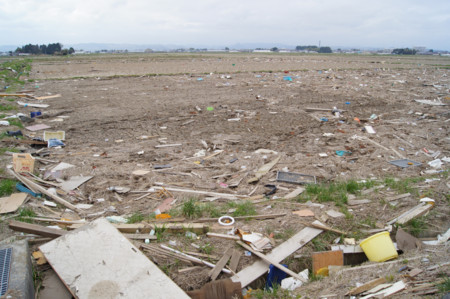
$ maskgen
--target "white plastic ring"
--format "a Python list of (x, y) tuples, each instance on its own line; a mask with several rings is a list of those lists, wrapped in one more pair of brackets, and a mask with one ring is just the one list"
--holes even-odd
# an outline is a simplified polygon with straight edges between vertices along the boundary
[(229, 226), (234, 224), (235, 220), (233, 217), (229, 216), (223, 216), (218, 219), (218, 222), (220, 225)]

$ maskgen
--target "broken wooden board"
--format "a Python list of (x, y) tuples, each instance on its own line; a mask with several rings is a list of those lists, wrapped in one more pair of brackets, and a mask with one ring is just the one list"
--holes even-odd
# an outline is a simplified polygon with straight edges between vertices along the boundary
[(123, 236), (104, 218), (100, 218), (62, 237), (45, 244), (39, 247), (54, 270), (76, 298), (148, 298), (149, 296), (157, 298), (189, 298), (184, 292), (137, 248)]
[(421, 216), (433, 208), (433, 205), (425, 202), (421, 202), (420, 204), (405, 212), (399, 216), (392, 220), (387, 223), (388, 224), (392, 224), (396, 223), (400, 224), (404, 224), (408, 222), (414, 218), (417, 217)]
[(356, 295), (369, 290), (381, 284), (386, 282), (386, 280), (384, 277), (380, 277), (380, 278), (375, 279), (368, 282), (358, 287), (356, 287), (352, 289), (347, 293), (346, 292), (346, 296), (355, 295)]
[(258, 181), (259, 181), (259, 179), (270, 171), (278, 162), (281, 158), (281, 156), (279, 156), (272, 161), (266, 164), (265, 164), (255, 172), (255, 176), (247, 181), (247, 183), (254, 183)]
[(312, 270), (314, 274), (318, 274), (316, 273), (322, 268), (330, 266), (328, 265), (343, 266), (344, 264), (344, 260), (343, 251), (339, 250), (335, 251), (315, 252), (312, 253)]
[(348, 198), (347, 203), (349, 206), (353, 206), (358, 205), (371, 203), (371, 200), (367, 199), (358, 199), (360, 200), (354, 199), (349, 199)]
[(385, 200), (386, 201), (390, 202), (391, 201), (397, 200), (409, 197), (412, 195), (410, 193), (406, 193), (404, 194), (403, 194), (391, 197), (386, 197)]
[(46, 108), (50, 106), (47, 104), (42, 104), (30, 103), (26, 103), (19, 101), (18, 100), (17, 104), (25, 107), (29, 107), (42, 108)]
[(12, 194), (8, 197), (6, 197), (0, 198), (0, 214), (10, 213), (15, 211), (22, 205), (26, 198), (28, 194), (23, 192), (21, 193), (16, 193)]
[(37, 97), (33, 97), (37, 100), (42, 100), (56, 98), (61, 97), (61, 94), (56, 94), (54, 95), (45, 96)]
[(295, 198), (305, 191), (305, 188), (301, 187), (299, 187), (288, 194), (282, 197), (285, 199), (291, 199)]
[[(207, 225), (200, 223), (137, 223), (135, 224), (113, 224), (115, 228), (117, 228), (120, 232), (125, 233), (135, 233), (138, 229), (142, 233), (149, 233), (152, 229), (159, 228), (163, 228), (168, 231), (174, 233), (178, 232), (191, 231), (197, 234), (202, 234), (207, 232), (209, 228)], [(69, 227), (69, 229), (75, 229), (80, 228), (84, 224), (74, 224)]]
[(382, 290), (379, 292), (362, 297), (359, 299), (364, 299), (381, 296), (384, 298), (394, 294), (406, 288), (406, 284), (402, 281), (400, 280), (392, 285), (392, 286)]
[(68, 232), (66, 231), (47, 227), (34, 224), (33, 224), (11, 220), (9, 223), (9, 228), (14, 230), (16, 231), (34, 234), (46, 237), (55, 238), (62, 236)]
[(154, 235), (144, 234), (124, 234), (126, 233), (122, 234), (127, 238), (129, 239), (138, 240), (143, 240), (147, 239), (151, 240), (155, 240), (158, 238)]
[(235, 249), (234, 248), (233, 252), (229, 265), (230, 270), (234, 272), (236, 272), (241, 256), (241, 252)]
[(216, 264), (214, 268), (211, 271), (210, 269), (209, 275), (212, 281), (213, 281), (217, 278), (221, 271), (225, 266), (230, 258), (233, 252), (233, 250), (232, 248), (228, 248), (225, 252), (223, 256), (221, 258)]
[(268, 266), (272, 265), (294, 278), (306, 283), (307, 281), (306, 279), (289, 269), (273, 259), (259, 252), (252, 249), (253, 248), (244, 243), (240, 241), (237, 241), (237, 243), (260, 258), (267, 263)]
[[(308, 227), (306, 227), (292, 237), (275, 248), (270, 253), (265, 256), (269, 257), (272, 260), (279, 262), (299, 249), (305, 245), (310, 241), (324, 231), (319, 229)], [(252, 282), (264, 274), (267, 273), (268, 267), (267, 263), (263, 261), (258, 261), (249, 266), (245, 268), (230, 278), (235, 282), (240, 282), (243, 288), (247, 286)]]

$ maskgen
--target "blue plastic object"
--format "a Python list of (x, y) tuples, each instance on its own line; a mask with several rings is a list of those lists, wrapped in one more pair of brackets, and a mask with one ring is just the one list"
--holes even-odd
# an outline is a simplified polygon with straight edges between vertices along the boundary
[(284, 76), (283, 79), (285, 81), (293, 81), (291, 77), (289, 76)]
[[(287, 273), (277, 268), (271, 264), (269, 267), (269, 273), (267, 279), (265, 288), (268, 289), (273, 288), (276, 284), (276, 286), (280, 286), (281, 285), (281, 281), (287, 277)], [(281, 265), (287, 268), (288, 268), (287, 265), (283, 264)]]
[(33, 196), (34, 197), (42, 197), (42, 194), (38, 193), (35, 193), (20, 183), (16, 183), (16, 188), (18, 191), (27, 193)]

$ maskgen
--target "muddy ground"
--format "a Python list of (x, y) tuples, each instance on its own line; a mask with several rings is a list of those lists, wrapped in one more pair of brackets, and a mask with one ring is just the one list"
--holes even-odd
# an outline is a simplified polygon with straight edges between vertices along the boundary
[[(304, 227), (303, 220), (290, 212), (306, 207), (294, 200), (282, 200), (283, 196), (295, 189), (296, 185), (276, 181), (277, 171), (288, 171), (315, 176), (318, 183), (354, 180), (384, 180), (387, 176), (403, 180), (407, 178), (437, 178), (429, 183), (419, 179), (413, 185), (415, 193), (391, 207), (383, 199), (402, 193), (386, 186), (378, 191), (357, 195), (357, 199), (371, 199), (373, 203), (347, 208), (348, 217), (336, 218), (325, 216), (328, 209), (343, 210), (327, 201), (324, 208), (311, 207), (317, 217), (331, 226), (347, 231), (359, 231), (363, 220), (372, 219), (378, 227), (417, 204), (420, 197), (431, 197), (437, 201), (427, 220), (430, 224), (422, 237), (433, 237), (448, 230), (448, 161), (437, 169), (426, 164), (436, 158), (450, 157), (449, 118), (449, 73), (450, 58), (433, 56), (296, 55), (264, 55), (250, 54), (143, 54), (88, 56), (49, 59), (40, 57), (34, 59), (30, 77), (24, 88), (37, 96), (61, 94), (59, 98), (36, 101), (50, 105), (36, 122), (49, 125), (53, 129), (66, 131), (66, 148), (49, 150), (48, 160), (61, 161), (77, 166), (65, 171), (64, 179), (74, 175), (94, 176), (75, 192), (64, 197), (78, 203), (91, 203), (95, 205), (87, 211), (92, 215), (106, 211), (102, 216), (152, 213), (160, 203), (154, 196), (138, 199), (140, 193), (115, 194), (106, 188), (114, 186), (128, 187), (132, 191), (144, 191), (160, 183), (170, 187), (244, 195), (261, 195), (268, 190), (264, 184), (277, 184), (278, 190), (266, 203), (259, 198), (255, 204), (258, 214), (289, 213), (286, 217), (267, 220), (239, 221), (236, 226), (264, 234), (290, 232), (296, 232)], [(313, 298), (326, 294), (342, 295), (357, 282), (366, 282), (379, 273), (359, 274), (354, 280), (342, 276), (314, 282), (293, 292)], [(178, 273), (183, 265), (170, 266), (169, 275), (185, 290), (199, 287), (207, 281), (207, 271)], [(280, 161), (256, 184), (247, 183), (257, 169), (280, 155)], [(432, 248), (427, 252), (416, 252), (411, 255), (434, 254), (431, 262), (437, 262), (448, 254), (447, 248)], [(221, 256), (226, 246), (233, 246), (232, 241), (214, 240), (214, 254)], [(423, 165), (403, 168), (388, 163), (398, 159), (410, 159)], [(30, 152), (36, 151), (7, 137), (1, 146), (14, 146)], [(293, 270), (300, 271), (311, 262), (291, 258)], [(193, 196), (173, 191), (177, 206)], [(227, 199), (219, 198), (212, 202), (227, 214)], [(339, 117), (327, 111), (309, 111), (305, 108), (334, 109), (341, 109)], [(295, 253), (306, 255), (317, 249), (311, 244)], [(252, 263), (257, 257), (244, 257), (238, 270)], [(207, 157), (219, 150), (224, 151), (211, 158), (195, 157), (202, 149)], [(176, 239), (188, 246), (190, 242), (179, 236), (168, 236), (166, 241)], [(213, 242), (202, 235), (196, 242), (200, 245)], [(42, 137), (42, 132), (23, 131), (29, 136)], [(419, 103), (414, 100), (430, 100), (442, 106)], [(21, 107), (18, 112), (29, 113), (37, 108)], [(363, 128), (369, 124), (377, 132), (371, 135)], [(146, 175), (132, 175), (135, 170), (149, 170)], [(53, 165), (39, 164), (41, 174)], [(277, 153), (254, 153), (258, 149), (272, 150)], [(349, 151), (352, 155), (338, 156), (335, 151)], [(170, 169), (156, 170), (155, 166), (168, 164)], [(2, 156), (3, 166), (10, 162), (10, 156)], [(286, 237), (274, 238), (277, 245)], [(196, 196), (201, 201), (212, 200), (201, 196)], [(12, 233), (5, 228), (4, 235)], [(178, 146), (156, 147), (174, 144)]]

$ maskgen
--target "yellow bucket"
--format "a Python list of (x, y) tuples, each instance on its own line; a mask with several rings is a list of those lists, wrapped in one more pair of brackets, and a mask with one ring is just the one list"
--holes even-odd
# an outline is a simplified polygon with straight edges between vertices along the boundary
[(398, 254), (390, 237), (389, 232), (385, 231), (386, 232), (381, 232), (371, 236), (361, 241), (360, 246), (370, 261), (379, 262), (383, 262), (398, 257)]

